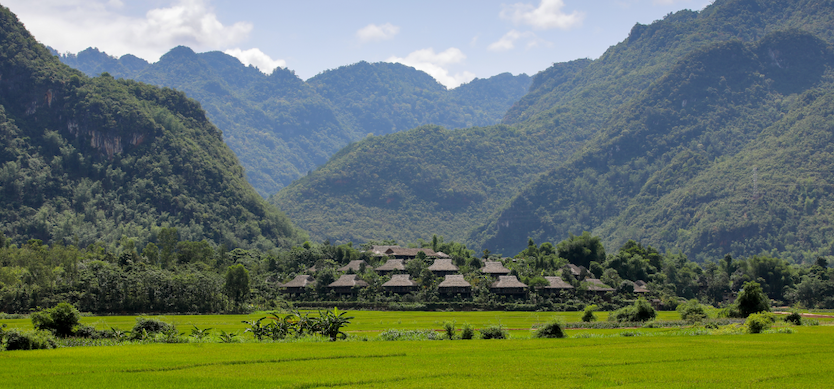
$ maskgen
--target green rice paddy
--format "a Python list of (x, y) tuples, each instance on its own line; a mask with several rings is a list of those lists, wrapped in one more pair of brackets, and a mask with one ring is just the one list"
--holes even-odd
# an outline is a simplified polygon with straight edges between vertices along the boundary
[[(662, 329), (570, 330), (568, 339), (527, 339), (530, 327), (558, 316), (567, 321), (578, 321), (579, 313), (503, 312), (392, 312), (350, 311), (356, 317), (348, 328), (355, 338), (371, 338), (383, 329), (439, 329), (444, 321), (467, 322), (477, 327), (499, 324), (516, 330), (511, 340), (297, 342), (293, 343), (239, 343), (139, 344), (99, 347), (78, 347), (49, 350), (0, 352), (0, 387), (21, 388), (71, 387), (76, 388), (186, 388), (315, 388), (319, 387), (402, 388), (448, 387), (461, 388), (522, 388), (545, 387), (598, 388), (611, 387), (639, 388), (744, 387), (814, 388), (830, 386), (834, 370), (834, 326), (794, 327), (796, 333), (745, 335), (697, 335), (697, 331)], [(192, 325), (242, 332), (242, 320), (258, 319), (262, 314), (240, 315), (164, 316), (185, 331)], [(135, 317), (85, 317), (83, 322), (103, 327), (131, 328)], [(2, 320), (11, 327), (32, 327), (28, 320)], [(661, 319), (676, 320), (676, 313), (662, 313)], [(619, 336), (623, 331), (642, 336)]]

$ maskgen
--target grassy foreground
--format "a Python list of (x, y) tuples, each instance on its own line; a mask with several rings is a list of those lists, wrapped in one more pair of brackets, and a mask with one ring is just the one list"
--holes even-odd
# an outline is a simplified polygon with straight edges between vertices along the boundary
[(65, 348), (50, 350), (0, 352), (0, 386), (22, 388), (82, 387), (87, 388), (179, 388), (183, 387), (234, 388), (396, 387), (403, 388), (447, 387), (464, 388), (503, 387), (569, 387), (598, 388), (615, 386), (640, 388), (701, 387), (751, 387), (808, 388), (830, 386), (834, 365), (826, 362), (834, 359), (834, 326), (800, 327), (795, 334), (724, 335), (584, 338), (556, 339), (390, 342), (187, 344), (159, 344)]

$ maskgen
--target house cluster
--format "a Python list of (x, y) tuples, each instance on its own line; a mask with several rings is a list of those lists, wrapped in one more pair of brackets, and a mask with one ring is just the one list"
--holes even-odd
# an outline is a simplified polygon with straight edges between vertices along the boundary
[[(438, 286), (438, 291), (441, 295), (452, 296), (470, 296), (472, 292), (472, 285), (466, 281), (449, 255), (426, 248), (407, 248), (396, 246), (373, 246), (370, 251), (371, 255), (378, 257), (388, 257), (384, 264), (373, 269), (379, 274), (391, 275), (391, 279), (381, 286), (388, 293), (404, 294), (418, 290), (419, 286), (408, 274), (398, 274), (406, 270), (405, 264), (410, 260), (415, 259), (421, 252), (434, 262), (428, 268), (435, 276), (445, 278)], [(489, 287), (491, 293), (503, 295), (525, 295), (529, 290), (529, 286), (518, 280), (502, 262), (486, 260), (479, 272), (497, 278)], [(345, 273), (327, 286), (336, 294), (353, 294), (357, 288), (367, 287), (368, 283), (362, 280), (356, 273), (369, 266), (364, 260), (355, 260), (336, 270)], [(597, 279), (587, 277), (589, 273), (584, 267), (572, 265), (565, 266), (574, 277), (586, 283), (589, 291), (603, 293), (615, 290)], [(293, 280), (279, 286), (285, 294), (301, 294), (306, 288), (315, 284), (315, 279), (310, 275), (297, 275)], [(559, 277), (545, 277), (548, 284), (538, 289), (539, 293), (556, 293), (573, 290), (574, 286)], [(635, 286), (635, 293), (648, 293), (643, 282), (639, 289)], [(317, 271), (314, 267), (307, 270), (311, 272)]]

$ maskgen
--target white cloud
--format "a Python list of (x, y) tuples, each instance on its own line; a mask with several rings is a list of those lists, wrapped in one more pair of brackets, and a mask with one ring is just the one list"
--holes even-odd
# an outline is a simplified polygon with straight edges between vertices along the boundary
[(516, 24), (522, 24), (531, 26), (535, 29), (544, 30), (555, 28), (565, 30), (580, 26), (584, 18), (584, 13), (578, 11), (574, 11), (569, 14), (562, 11), (565, 5), (563, 0), (542, 0), (537, 8), (532, 4), (518, 3), (511, 5), (505, 5), (503, 10), (500, 13), (500, 17), (512, 21)]
[(540, 39), (535, 33), (528, 31), (522, 32), (512, 29), (498, 40), (499, 41), (494, 42), (487, 47), (489, 51), (504, 51), (514, 49), (517, 41), (523, 39), (527, 40), (526, 46), (528, 49), (539, 45), (552, 46), (550, 42)]
[(234, 49), (229, 49), (224, 51), (224, 53), (237, 58), (245, 65), (252, 65), (259, 69), (262, 73), (269, 74), (277, 67), (286, 67), (286, 61), (279, 59), (273, 59), (259, 49), (258, 48), (254, 48), (246, 50), (241, 50), (239, 47)]
[(386, 62), (392, 62), (404, 64), (425, 72), (435, 78), (439, 83), (444, 85), (448, 88), (454, 88), (475, 78), (475, 74), (465, 71), (451, 75), (448, 66), (458, 64), (466, 59), (465, 53), (458, 49), (453, 47), (439, 53), (435, 53), (433, 48), (422, 49), (410, 53), (404, 58), (393, 56), (387, 59)]
[(356, 33), (357, 38), (362, 42), (369, 42), (374, 41), (389, 40), (399, 33), (400, 27), (393, 25), (390, 23), (386, 23), (381, 25), (370, 24), (358, 30)]
[(241, 22), (225, 25), (219, 21), (214, 11), (206, 0), (174, 0), (170, 6), (151, 9), (142, 17), (127, 16), (122, 14), (124, 6), (121, 0), (43, 0), (36, 2), (21, 0), (7, 0), (6, 3), (19, 17), (38, 40), (61, 51), (77, 52), (91, 46), (96, 47), (112, 55), (133, 54), (153, 62), (174, 46), (185, 45), (197, 51), (225, 49), (247, 38), (253, 27), (251, 23)]

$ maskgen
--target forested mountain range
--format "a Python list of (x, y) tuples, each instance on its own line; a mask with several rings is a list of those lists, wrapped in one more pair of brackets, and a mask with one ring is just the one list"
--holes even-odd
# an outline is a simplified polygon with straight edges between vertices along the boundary
[(243, 169), (232, 151), (223, 143), (221, 132), (209, 121), (199, 103), (186, 97), (184, 93), (128, 80), (117, 80), (108, 75), (90, 78), (62, 63), (34, 39), (7, 8), (0, 10), (0, 181), (0, 229), (10, 243), (24, 244), (30, 238), (53, 244), (71, 243), (85, 247), (96, 242), (112, 248), (128, 239), (139, 248), (154, 240), (163, 228), (191, 241), (209, 240), (218, 245), (267, 249), (295, 244), (305, 239), (306, 234), (295, 228), (286, 216), (262, 199), (245, 180)]
[(426, 73), (401, 64), (360, 62), (321, 73), (305, 82), (288, 69), (278, 67), (269, 76), (242, 64), (235, 58), (220, 52), (195, 53), (187, 47), (176, 47), (152, 65), (131, 55), (114, 58), (92, 47), (77, 54), (59, 54), (60, 60), (92, 76), (107, 72), (117, 78), (121, 77), (184, 91), (202, 104), (212, 122), (222, 130), (226, 142), (238, 156), (250, 182), (265, 198), (325, 162), (339, 149), (370, 134), (383, 135), (427, 124), (441, 125), (449, 129), (497, 124), (510, 106), (526, 93), (531, 80), (527, 75), (502, 74), (486, 79), (477, 79), (449, 91)]
[[(761, 232), (750, 223), (747, 230), (721, 235), (722, 225), (753, 216), (739, 207), (716, 213), (691, 230), (679, 220), (699, 220), (709, 213), (693, 212), (714, 198), (692, 197), (688, 210), (677, 203), (659, 203), (644, 197), (651, 187), (657, 199), (669, 192), (704, 190), (696, 185), (701, 170), (720, 171), (716, 164), (745, 156), (761, 133), (784, 116), (810, 108), (801, 105), (806, 93), (826, 93), (828, 42), (832, 42), (832, 7), (828, 2), (808, 1), (778, 2), (746, 0), (718, 0), (700, 12), (679, 11), (649, 25), (636, 25), (625, 40), (611, 48), (598, 59), (559, 63), (534, 76), (529, 92), (506, 113), (502, 126), (458, 130), (448, 133), (425, 127), (389, 136), (366, 139), (339, 152), (329, 163), (270, 199), (315, 237), (360, 241), (368, 235), (410, 241), (436, 233), (504, 254), (520, 251), (527, 237), (556, 242), (584, 230), (600, 233), (607, 244), (637, 238), (667, 250), (679, 249), (702, 260), (726, 253), (750, 255), (773, 249), (797, 254), (796, 260), (825, 252), (825, 233), (802, 237), (794, 227), (804, 223), (804, 216), (790, 212), (775, 218), (786, 224), (776, 232)], [(752, 180), (751, 166), (733, 179), (738, 185)], [(608, 172), (608, 152), (618, 154), (616, 173)], [(447, 204), (451, 193), (463, 193), (454, 207)], [(682, 150), (693, 153), (702, 147), (704, 151), (685, 159)], [(649, 213), (655, 216), (652, 223), (639, 222)], [(660, 169), (664, 175), (651, 178)]]

